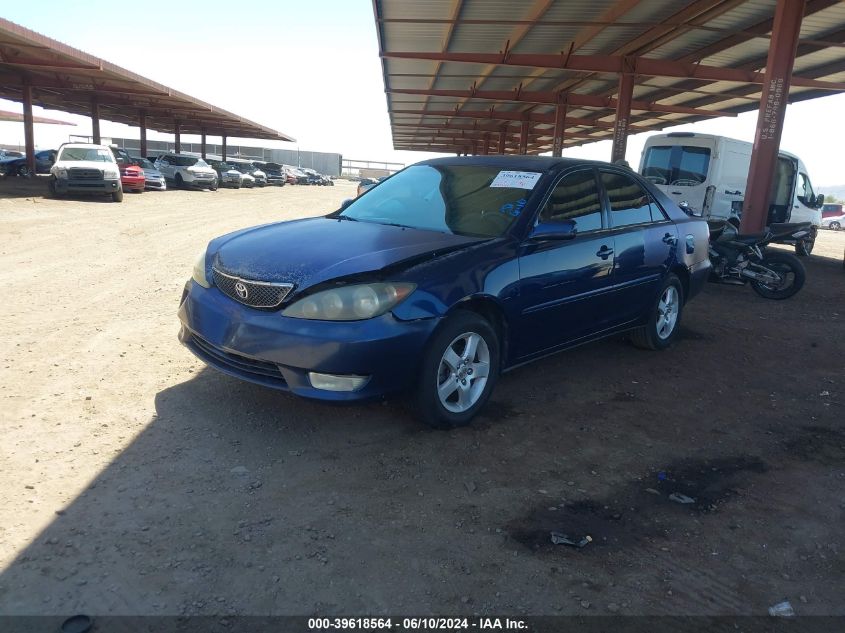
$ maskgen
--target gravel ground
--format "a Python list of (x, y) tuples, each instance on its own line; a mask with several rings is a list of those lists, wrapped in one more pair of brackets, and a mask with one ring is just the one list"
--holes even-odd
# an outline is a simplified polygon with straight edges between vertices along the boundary
[[(551, 357), (505, 375), (475, 426), (450, 432), (431, 431), (417, 423), (399, 401), (345, 407), (322, 405), (240, 382), (205, 368), (177, 343), (177, 302), (196, 255), (211, 237), (243, 226), (328, 212), (354, 192), (354, 185), (209, 192), (170, 191), (128, 195), (122, 205), (93, 200), (48, 200), (39, 195), (43, 182), (24, 184), (11, 179), (0, 183), (0, 277), (4, 303), (0, 363), (0, 614), (378, 614), (387, 613), (642, 614), (758, 614), (787, 598), (799, 614), (845, 614), (842, 595), (845, 495), (845, 336), (845, 273), (841, 267), (845, 233), (822, 233), (802, 293), (787, 302), (764, 301), (748, 288), (712, 285), (687, 308), (678, 345), (663, 353), (643, 352), (616, 338)], [(594, 539), (583, 550), (550, 543), (551, 530)], [(696, 499), (687, 506), (668, 500), (675, 491)]]

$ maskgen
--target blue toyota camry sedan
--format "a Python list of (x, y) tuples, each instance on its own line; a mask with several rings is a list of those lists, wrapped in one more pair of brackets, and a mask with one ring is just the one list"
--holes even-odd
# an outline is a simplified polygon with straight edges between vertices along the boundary
[(413, 408), (426, 423), (442, 427), (466, 424), (483, 407), (502, 372), (551, 353), (626, 330), (639, 348), (662, 349), (673, 343), (685, 304), (699, 292), (709, 273), (707, 222), (688, 216), (657, 189), (626, 168), (603, 163), (558, 158), (485, 156), (432, 159), (410, 166), (327, 216), (251, 227), (214, 239), (200, 256), (180, 301), (181, 341), (206, 364), (235, 377), (307, 397), (335, 401), (361, 400), (403, 391), (413, 398)]

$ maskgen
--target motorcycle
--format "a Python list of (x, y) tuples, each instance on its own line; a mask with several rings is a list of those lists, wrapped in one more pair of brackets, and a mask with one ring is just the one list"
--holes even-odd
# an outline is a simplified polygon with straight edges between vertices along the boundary
[(779, 250), (764, 250), (768, 244), (786, 238), (801, 240), (811, 234), (812, 224), (806, 223), (772, 225), (761, 234), (741, 235), (733, 222), (708, 222), (710, 229), (709, 255), (712, 265), (711, 282), (741, 285), (749, 283), (756, 293), (767, 299), (786, 299), (797, 293), (805, 282), (806, 273), (803, 264), (792, 254)]

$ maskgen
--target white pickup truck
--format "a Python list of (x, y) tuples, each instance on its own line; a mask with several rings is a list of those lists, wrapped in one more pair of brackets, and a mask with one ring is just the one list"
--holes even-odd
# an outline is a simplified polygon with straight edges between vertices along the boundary
[[(738, 223), (741, 214), (753, 145), (747, 142), (720, 136), (687, 132), (676, 132), (651, 136), (646, 141), (641, 160), (640, 173), (691, 214), (711, 220), (726, 219)], [(809, 222), (813, 227), (809, 237), (797, 242), (786, 239), (786, 243), (794, 244), (798, 255), (810, 255), (822, 220), (821, 207), (825, 198), (814, 193), (806, 167), (799, 157), (784, 151), (780, 151), (771, 193), (768, 224)]]
[(65, 143), (58, 148), (56, 159), (50, 170), (49, 189), (54, 196), (62, 196), (69, 193), (111, 195), (113, 202), (122, 202), (123, 196), (119, 167), (110, 148), (104, 145), (84, 143)]

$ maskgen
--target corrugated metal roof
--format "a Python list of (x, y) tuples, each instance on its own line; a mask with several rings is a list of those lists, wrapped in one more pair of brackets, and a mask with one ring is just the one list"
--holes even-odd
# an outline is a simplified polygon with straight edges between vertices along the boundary
[[(597, 104), (569, 105), (569, 146), (587, 142), (574, 134), (610, 138), (615, 114), (612, 102), (619, 82), (615, 71), (589, 72), (503, 63), (505, 55), (555, 55), (562, 66), (568, 55), (630, 56), (757, 72), (765, 69), (776, 0), (531, 0), (432, 0), (416, 3), (399, 0), (373, 0), (381, 53), (491, 54), (500, 56), (480, 61), (383, 57), (384, 77), (396, 148), (415, 146), (413, 134), (428, 138), (438, 136), (437, 124), (453, 133), (457, 125), (470, 126), (482, 122), (486, 128), (516, 133), (521, 125), (520, 118), (529, 118), (531, 129), (539, 134), (549, 133), (554, 105), (545, 95), (570, 95), (605, 99)], [(699, 120), (715, 112), (737, 113), (758, 108), (760, 84), (644, 75), (637, 75), (633, 99), (658, 104), (649, 111), (634, 108), (630, 122), (640, 131)], [(845, 2), (834, 0), (808, 0), (793, 74), (798, 77), (842, 83), (845, 76)], [(790, 101), (819, 97), (834, 91), (806, 86), (792, 86)], [(529, 145), (529, 152), (547, 152), (552, 145), (546, 139)], [(691, 110), (687, 112), (663, 112), (659, 109)], [(448, 139), (436, 141), (440, 152)], [(414, 121), (427, 126), (414, 130)], [(432, 89), (451, 92), (432, 95)], [(455, 151), (467, 151), (462, 144)]]
[(95, 101), (102, 119), (138, 126), (140, 110), (146, 112), (146, 128), (165, 132), (174, 132), (178, 120), (181, 133), (221, 135), (248, 138), (294, 141), (292, 137), (248, 120), (177, 91), (4, 19), (0, 17), (0, 98), (22, 102), (25, 83), (31, 86), (34, 104), (47, 108), (82, 115), (90, 115)]

